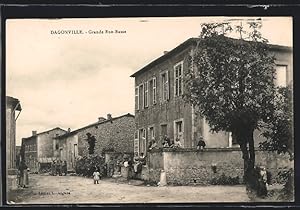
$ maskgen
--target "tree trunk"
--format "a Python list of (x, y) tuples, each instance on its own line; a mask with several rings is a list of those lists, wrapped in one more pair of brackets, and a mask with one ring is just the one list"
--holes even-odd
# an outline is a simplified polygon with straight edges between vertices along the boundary
[(255, 153), (254, 146), (253, 131), (250, 130), (249, 133), (249, 140), (248, 138), (249, 146), (249, 166), (251, 169), (252, 170), (254, 169), (255, 163)]
[(249, 129), (246, 129), (242, 131), (244, 132), (238, 132), (240, 133), (236, 136), (239, 138), (239, 142), (242, 153), (242, 157), (244, 161), (244, 182), (247, 184), (252, 184), (248, 182), (253, 182), (252, 176), (253, 174), (255, 163), (255, 152), (254, 147), (253, 130)]

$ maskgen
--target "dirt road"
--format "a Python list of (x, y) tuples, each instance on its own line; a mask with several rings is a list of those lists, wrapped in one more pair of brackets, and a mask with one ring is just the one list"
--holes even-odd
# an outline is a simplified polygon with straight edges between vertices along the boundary
[(94, 184), (92, 179), (75, 176), (60, 176), (38, 175), (32, 174), (30, 177), (30, 184), (29, 188), (23, 189), (11, 196), (11, 200), (17, 203), (36, 204), (60, 204), (107, 203), (167, 203), (212, 202), (249, 202), (244, 186), (167, 186), (163, 187), (139, 185), (134, 181), (123, 183), (116, 183), (111, 179), (101, 180), (99, 185)]

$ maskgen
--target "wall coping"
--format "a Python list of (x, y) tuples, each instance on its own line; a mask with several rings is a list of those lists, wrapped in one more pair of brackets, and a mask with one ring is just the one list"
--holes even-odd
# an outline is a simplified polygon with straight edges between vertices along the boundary
[[(151, 153), (168, 152), (224, 152), (229, 151), (227, 152), (234, 151), (240, 151), (242, 150), (238, 147), (233, 147), (231, 148), (206, 148), (202, 150), (201, 151), (195, 148), (155, 148), (150, 151), (147, 152)], [(264, 151), (264, 150), (259, 148), (255, 148), (255, 151)]]

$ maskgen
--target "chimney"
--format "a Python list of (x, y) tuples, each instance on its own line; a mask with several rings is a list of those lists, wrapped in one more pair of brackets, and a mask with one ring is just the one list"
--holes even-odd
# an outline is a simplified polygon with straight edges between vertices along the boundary
[(111, 120), (112, 119), (112, 115), (111, 114), (107, 114), (107, 120)]
[(170, 51), (164, 51), (164, 53), (163, 51), (164, 55), (168, 53)]
[(71, 128), (68, 128), (68, 133), (70, 133), (71, 132)]
[(32, 131), (32, 136), (36, 136), (37, 135), (37, 131), (35, 130), (36, 131)]
[(98, 122), (101, 122), (107, 120), (103, 117), (99, 117), (98, 120)]

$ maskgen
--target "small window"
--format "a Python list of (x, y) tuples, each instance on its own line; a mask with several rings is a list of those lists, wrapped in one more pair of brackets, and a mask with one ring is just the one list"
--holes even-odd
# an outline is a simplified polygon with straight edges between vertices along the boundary
[(155, 140), (155, 132), (154, 127), (149, 127), (149, 139), (153, 140), (154, 138)]

